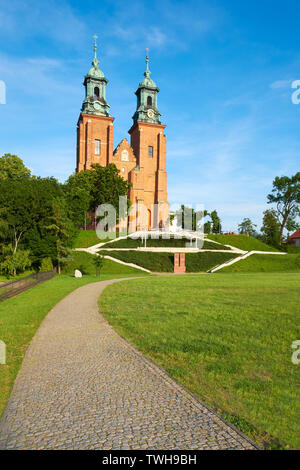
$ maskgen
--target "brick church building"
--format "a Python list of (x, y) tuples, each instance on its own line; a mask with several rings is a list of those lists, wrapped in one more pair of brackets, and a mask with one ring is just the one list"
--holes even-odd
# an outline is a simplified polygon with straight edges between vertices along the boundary
[(110, 116), (109, 109), (110, 107), (106, 99), (106, 86), (108, 81), (98, 66), (99, 62), (97, 58), (97, 45), (95, 40), (94, 49), (94, 57), (91, 68), (84, 79), (85, 95), (77, 125), (77, 172), (89, 169), (94, 162), (104, 166), (113, 163), (120, 171), (121, 176), (132, 184), (129, 197), (137, 213), (139, 205), (144, 204), (143, 221), (137, 229), (148, 229), (159, 226), (165, 221), (168, 211), (167, 190), (166, 153), (166, 137), (164, 133), (165, 125), (161, 124), (161, 115), (157, 106), (157, 97), (159, 90), (150, 76), (148, 53), (146, 57), (146, 69), (143, 80), (135, 93), (137, 97), (137, 106), (133, 118), (133, 124), (129, 131), (130, 143), (125, 137), (114, 149), (113, 142), (113, 124), (114, 118)]

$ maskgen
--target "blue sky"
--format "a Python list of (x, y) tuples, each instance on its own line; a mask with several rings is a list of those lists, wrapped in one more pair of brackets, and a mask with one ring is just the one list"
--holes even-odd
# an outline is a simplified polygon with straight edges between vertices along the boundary
[(100, 66), (108, 79), (107, 96), (114, 118), (114, 147), (128, 134), (136, 104), (135, 91), (145, 70), (145, 48), (150, 47), (150, 67), (153, 78), (161, 90), (158, 101), (163, 123), (167, 124), (167, 160), (169, 201), (173, 203), (202, 204), (209, 210), (218, 209), (225, 230), (235, 230), (243, 217), (249, 217), (261, 227), (262, 212), (267, 208), (266, 199), (276, 175), (291, 175), (299, 171), (300, 137), (300, 105), (291, 104), (291, 82), (300, 79), (299, 21), (300, 5), (296, 0), (224, 0), (146, 1), (136, 0), (68, 1), (0, 0), (0, 79), (6, 83), (6, 104), (0, 104), (0, 154), (11, 153), (18, 154), (36, 175), (52, 175), (63, 181), (75, 170), (76, 124), (84, 94), (82, 82), (92, 60), (92, 35), (98, 34)]

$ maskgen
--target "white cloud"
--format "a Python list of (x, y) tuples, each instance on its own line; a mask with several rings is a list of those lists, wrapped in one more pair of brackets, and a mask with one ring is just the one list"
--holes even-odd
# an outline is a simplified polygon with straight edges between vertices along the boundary
[(292, 80), (279, 80), (275, 81), (270, 84), (270, 88), (273, 89), (291, 88), (291, 84)]
[(11, 96), (20, 98), (20, 91), (29, 95), (33, 94), (48, 95), (56, 95), (60, 92), (68, 93), (70, 95), (78, 92), (78, 86), (73, 86), (69, 80), (65, 80), (65, 75), (68, 68), (68, 64), (61, 60), (44, 57), (33, 57), (17, 58), (0, 54), (0, 75), (6, 81), (8, 92)]

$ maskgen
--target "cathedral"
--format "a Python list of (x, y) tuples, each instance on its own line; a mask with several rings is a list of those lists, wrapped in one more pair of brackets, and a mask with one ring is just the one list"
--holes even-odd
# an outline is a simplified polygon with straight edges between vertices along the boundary
[(156, 228), (164, 224), (168, 211), (167, 190), (166, 153), (166, 137), (164, 133), (165, 125), (161, 124), (161, 115), (157, 106), (157, 97), (159, 90), (155, 83), (150, 76), (148, 51), (146, 58), (146, 69), (143, 80), (135, 93), (137, 97), (137, 106), (133, 118), (133, 124), (128, 132), (130, 136), (130, 144), (125, 137), (114, 149), (113, 140), (113, 123), (114, 119), (110, 114), (110, 107), (106, 98), (106, 86), (108, 81), (99, 67), (99, 62), (97, 58), (97, 46), (95, 35), (94, 56), (91, 68), (84, 79), (85, 95), (77, 125), (77, 172), (83, 171), (90, 168), (92, 163), (97, 163), (104, 167), (113, 162), (119, 170), (121, 176), (131, 184), (129, 195), (130, 200), (138, 214), (138, 207), (144, 205), (144, 221), (136, 230)]

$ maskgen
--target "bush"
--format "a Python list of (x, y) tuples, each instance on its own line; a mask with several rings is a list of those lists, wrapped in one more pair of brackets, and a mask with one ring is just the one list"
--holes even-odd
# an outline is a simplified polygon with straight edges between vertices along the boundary
[(19, 250), (14, 253), (12, 247), (10, 246), (6, 248), (6, 251), (3, 257), (3, 261), (0, 264), (0, 271), (8, 277), (11, 276), (16, 276), (17, 273), (21, 273), (31, 266), (32, 262), (30, 258), (30, 250)]
[(48, 258), (43, 258), (41, 262), (40, 269), (39, 267), (40, 272), (44, 272), (53, 271), (53, 265), (52, 261), (50, 257), (46, 257)]

